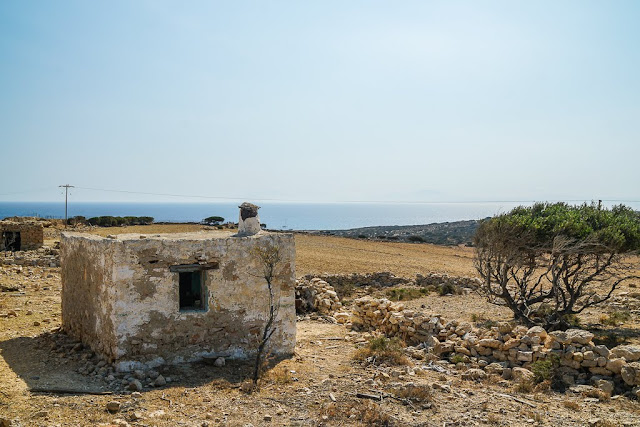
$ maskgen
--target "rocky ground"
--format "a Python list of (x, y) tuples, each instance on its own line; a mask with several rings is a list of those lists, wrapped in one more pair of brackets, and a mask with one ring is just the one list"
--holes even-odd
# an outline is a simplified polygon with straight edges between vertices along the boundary
[[(562, 394), (542, 385), (526, 387), (497, 373), (470, 375), (474, 366), (455, 360), (429, 360), (423, 351), (402, 350), (403, 360), (382, 363), (362, 355), (376, 331), (354, 330), (336, 322), (341, 317), (334, 312), (349, 311), (359, 297), (388, 298), (413, 297), (403, 303), (408, 310), (473, 324), (474, 328), (511, 320), (506, 310), (489, 304), (471, 291), (441, 295), (436, 290), (425, 294), (399, 290), (420, 288), (412, 283), (418, 272), (426, 278), (432, 271), (458, 276), (473, 275), (470, 249), (407, 244), (367, 242), (338, 238), (302, 235), (296, 237), (298, 275), (368, 273), (390, 271), (410, 281), (382, 287), (369, 283), (356, 287), (338, 303), (331, 288), (322, 287), (323, 299), (330, 298), (326, 308), (299, 317), (295, 357), (272, 363), (258, 390), (250, 390), (246, 382), (251, 367), (235, 361), (217, 361), (120, 375), (87, 349), (60, 333), (60, 280), (58, 267), (8, 265), (0, 266), (0, 425), (137, 425), (141, 426), (274, 425), (510, 425), (640, 426), (640, 403), (632, 395), (599, 393), (590, 388), (570, 388)], [(613, 339), (616, 344), (639, 343), (638, 311), (633, 311), (613, 325), (603, 322), (614, 312), (631, 304), (636, 287), (621, 287), (615, 304), (586, 313), (581, 321), (597, 335)]]
[(466, 221), (462, 221), (439, 223), (435, 223), (424, 225), (392, 226), (380, 226), (366, 227), (344, 230), (330, 230), (313, 232), (313, 234), (326, 235), (364, 239), (371, 239), (420, 243), (429, 243), (441, 245), (471, 245), (473, 236), (479, 224), (479, 220), (470, 220)]

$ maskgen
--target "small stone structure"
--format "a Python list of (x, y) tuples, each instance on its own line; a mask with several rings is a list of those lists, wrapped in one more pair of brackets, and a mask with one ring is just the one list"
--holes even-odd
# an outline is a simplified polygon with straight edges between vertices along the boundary
[(22, 222), (3, 220), (0, 223), (0, 250), (7, 251), (19, 251), (34, 250), (43, 246), (44, 240), (44, 233), (42, 224), (37, 222)]
[(229, 232), (215, 231), (195, 233), (152, 235), (126, 234), (105, 238), (94, 235), (75, 233), (63, 233), (61, 243), (62, 285), (62, 322), (65, 332), (78, 339), (115, 364), (121, 371), (213, 357), (246, 358), (255, 353), (269, 313), (267, 284), (263, 276), (264, 265), (255, 248), (277, 247), (282, 258), (275, 267), (274, 290), (280, 306), (275, 323), (276, 330), (269, 343), (268, 351), (275, 355), (290, 355), (294, 352), (296, 328), (294, 287), (295, 283), (295, 246), (292, 234), (261, 232), (243, 237)]

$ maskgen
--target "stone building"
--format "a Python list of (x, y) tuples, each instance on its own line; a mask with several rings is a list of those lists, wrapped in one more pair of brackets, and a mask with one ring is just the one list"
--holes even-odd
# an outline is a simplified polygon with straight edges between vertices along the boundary
[(17, 251), (34, 250), (43, 246), (44, 240), (44, 233), (42, 224), (34, 221), (28, 222), (20, 222), (5, 220), (0, 221), (0, 250), (7, 251)]
[(106, 238), (90, 234), (62, 233), (61, 245), (62, 285), (62, 322), (65, 332), (81, 340), (95, 351), (105, 356), (122, 371), (148, 366), (197, 360), (206, 357), (246, 358), (254, 355), (269, 312), (269, 296), (267, 284), (263, 276), (264, 263), (255, 250), (262, 248), (277, 248), (280, 255), (273, 280), (275, 297), (280, 307), (275, 322), (276, 330), (269, 343), (269, 351), (275, 355), (291, 355), (295, 345), (295, 249), (293, 235), (260, 231), (254, 234), (212, 231), (195, 233), (152, 235), (126, 234)]

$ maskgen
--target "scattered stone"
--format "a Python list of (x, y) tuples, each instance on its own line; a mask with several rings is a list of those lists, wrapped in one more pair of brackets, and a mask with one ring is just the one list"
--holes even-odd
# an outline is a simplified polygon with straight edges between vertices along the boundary
[(120, 402), (116, 401), (111, 401), (107, 403), (106, 408), (110, 413), (115, 413), (119, 411), (121, 407), (121, 406)]
[(513, 367), (511, 371), (511, 375), (513, 380), (519, 383), (524, 382), (530, 382), (534, 380), (535, 374), (531, 371), (527, 369), (519, 367)]
[(477, 381), (485, 379), (487, 375), (485, 371), (481, 369), (471, 368), (473, 369), (469, 369), (462, 374), (462, 378), (466, 380), (477, 380)]
[(224, 357), (217, 357), (214, 362), (214, 366), (219, 367), (224, 367), (226, 362)]
[(132, 391), (142, 391), (143, 389), (142, 383), (137, 379), (135, 379), (131, 381), (128, 386), (128, 389)]
[(162, 386), (166, 385), (166, 381), (164, 377), (162, 375), (158, 375), (152, 384), (156, 387)]

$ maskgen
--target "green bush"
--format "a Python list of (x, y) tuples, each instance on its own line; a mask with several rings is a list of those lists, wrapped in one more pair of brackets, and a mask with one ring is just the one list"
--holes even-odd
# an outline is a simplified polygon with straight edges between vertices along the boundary
[(147, 225), (153, 223), (154, 219), (153, 217), (145, 216), (140, 217), (130, 216), (121, 217), (107, 216), (101, 216), (99, 217), (93, 217), (88, 219), (87, 222), (91, 225), (95, 226), (108, 227), (127, 225)]
[(549, 380), (553, 381), (557, 375), (557, 370), (560, 365), (560, 361), (558, 356), (552, 354), (544, 360), (538, 360), (534, 362), (530, 365), (530, 369), (534, 375), (534, 379), (535, 383), (540, 383), (544, 381)]
[(414, 242), (424, 243), (425, 241), (421, 236), (413, 235), (407, 238), (409, 241)]

